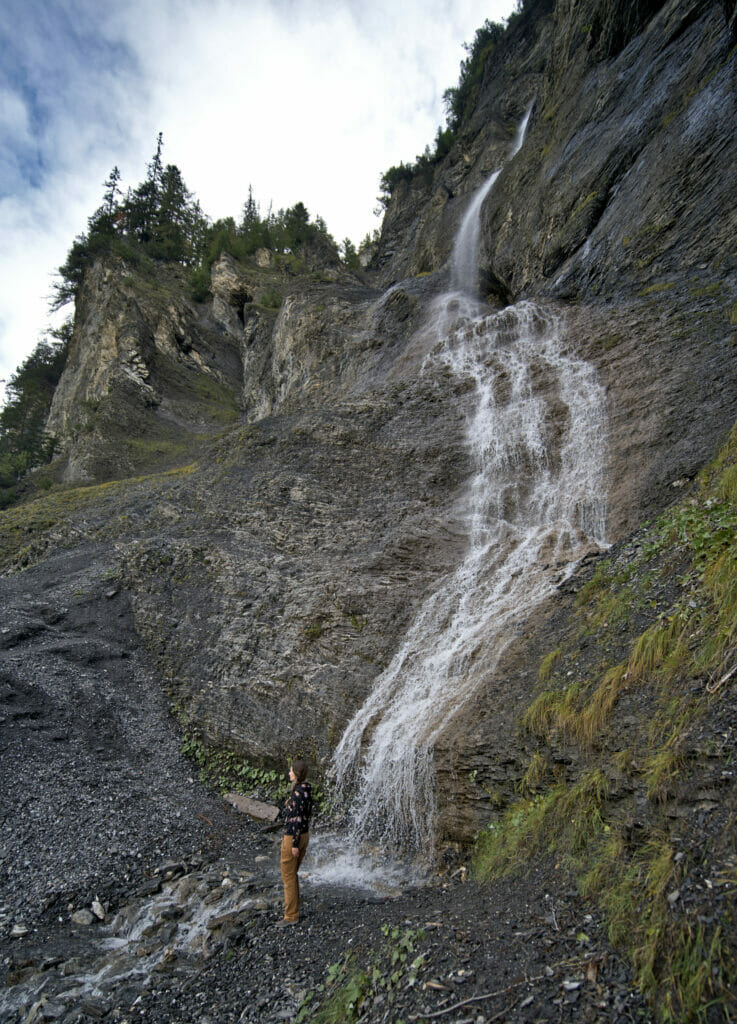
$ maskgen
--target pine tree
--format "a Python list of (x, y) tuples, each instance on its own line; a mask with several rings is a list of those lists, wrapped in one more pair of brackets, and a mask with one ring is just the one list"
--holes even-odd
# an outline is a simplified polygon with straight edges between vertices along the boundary
[(253, 196), (252, 186), (249, 183), (248, 197), (243, 207), (243, 215), (241, 225), (241, 231), (245, 234), (254, 226), (260, 223), (259, 208)]
[(53, 443), (46, 433), (46, 423), (54, 392), (66, 362), (72, 331), (72, 321), (67, 321), (61, 327), (49, 332), (9, 379), (6, 385), (6, 402), (0, 413), (0, 508), (9, 504), (15, 497), (15, 485), (29, 469), (49, 460), (53, 452)]
[(175, 165), (167, 165), (160, 175), (157, 207), (151, 233), (150, 253), (155, 258), (180, 262), (187, 262), (190, 255), (189, 222), (189, 213), (193, 197), (186, 187), (180, 171)]
[(158, 193), (161, 188), (163, 172), (163, 168), (161, 156), (163, 147), (163, 133), (159, 132), (157, 138), (157, 144), (155, 153), (151, 161), (147, 166), (147, 180), (152, 184), (154, 193)]
[(128, 190), (124, 207), (127, 232), (144, 245), (152, 240), (159, 206), (163, 172), (161, 156), (163, 145), (163, 135), (160, 131), (157, 137), (157, 143), (154, 155), (147, 166), (147, 176), (135, 190)]
[(105, 190), (103, 197), (103, 208), (106, 214), (112, 218), (118, 207), (117, 197), (123, 193), (119, 186), (121, 178), (121, 172), (116, 164), (110, 173), (103, 186)]
[(350, 239), (346, 237), (342, 244), (342, 258), (345, 265), (352, 269), (359, 269), (361, 265), (359, 256), (355, 246)]

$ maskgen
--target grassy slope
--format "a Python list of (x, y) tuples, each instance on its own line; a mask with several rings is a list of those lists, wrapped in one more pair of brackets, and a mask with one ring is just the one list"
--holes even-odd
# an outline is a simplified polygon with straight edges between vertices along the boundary
[(735, 848), (737, 733), (737, 426), (723, 449), (701, 476), (696, 489), (604, 562), (578, 594), (575, 620), (569, 632), (539, 666), (540, 689), (520, 722), (520, 741), (528, 752), (528, 771), (519, 784), (520, 798), (478, 837), (474, 864), (479, 878), (521, 870), (529, 857), (550, 855), (576, 875), (583, 893), (595, 899), (606, 912), (612, 941), (632, 957), (638, 983), (666, 1022), (727, 1020), (736, 1012), (737, 942), (737, 859)]

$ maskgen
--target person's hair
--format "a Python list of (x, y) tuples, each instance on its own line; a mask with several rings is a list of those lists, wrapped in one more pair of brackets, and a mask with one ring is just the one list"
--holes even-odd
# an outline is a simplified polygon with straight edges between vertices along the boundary
[(296, 781), (293, 785), (293, 790), (298, 785), (305, 781), (307, 777), (309, 768), (307, 762), (300, 760), (296, 760), (291, 763), (291, 767), (296, 777)]

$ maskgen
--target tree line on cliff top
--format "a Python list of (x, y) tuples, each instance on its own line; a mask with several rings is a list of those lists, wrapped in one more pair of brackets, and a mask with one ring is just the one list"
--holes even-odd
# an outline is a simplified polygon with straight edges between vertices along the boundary
[[(119, 168), (114, 167), (105, 183), (102, 204), (89, 218), (87, 231), (76, 238), (63, 265), (59, 268), (51, 308), (59, 309), (76, 298), (86, 271), (100, 254), (113, 253), (136, 265), (145, 259), (175, 263), (190, 268), (193, 299), (203, 302), (208, 296), (210, 267), (222, 252), (229, 252), (238, 259), (246, 259), (261, 247), (279, 254), (295, 254), (308, 249), (321, 251), (323, 255), (336, 261), (340, 258), (339, 249), (321, 216), (313, 220), (301, 201), (292, 207), (274, 212), (271, 207), (263, 217), (250, 187), (240, 221), (228, 217), (212, 222), (204, 213), (199, 202), (188, 189), (178, 166), (164, 163), (162, 157), (163, 140), (161, 133), (143, 181), (123, 195)], [(355, 247), (346, 239), (343, 251), (355, 252)]]
[(485, 68), (510, 28), (544, 2), (544, 0), (517, 0), (516, 8), (505, 21), (495, 22), (488, 19), (477, 29), (472, 41), (462, 44), (467, 57), (461, 61), (458, 84), (446, 89), (443, 96), (446, 119), (445, 127), (438, 127), (433, 147), (427, 145), (423, 153), (418, 155), (414, 162), (401, 162), (385, 171), (381, 177), (379, 202), (383, 208), (387, 206), (394, 192), (401, 183), (419, 179), (423, 182), (431, 178), (435, 167), (448, 153), (459, 135), (462, 126), (474, 108), (482, 85)]
[[(239, 222), (231, 217), (211, 222), (187, 187), (178, 166), (162, 162), (163, 139), (160, 133), (143, 181), (123, 193), (120, 169), (114, 167), (103, 185), (102, 203), (88, 219), (87, 230), (74, 240), (54, 282), (50, 306), (56, 312), (76, 299), (87, 271), (100, 256), (115, 254), (131, 265), (143, 268), (146, 262), (175, 263), (190, 269), (190, 293), (197, 302), (208, 299), (211, 265), (224, 251), (243, 261), (263, 247), (280, 256), (288, 269), (299, 270), (305, 265), (299, 256), (308, 252), (331, 262), (340, 260), (353, 269), (360, 265), (359, 251), (348, 238), (344, 242), (342, 256), (322, 217), (312, 218), (303, 203), (263, 215), (250, 187)], [(5, 384), (5, 403), (0, 412), (0, 509), (18, 498), (18, 484), (29, 469), (50, 461), (55, 447), (45, 428), (54, 392), (65, 366), (72, 332), (71, 318), (59, 328), (49, 331)]]

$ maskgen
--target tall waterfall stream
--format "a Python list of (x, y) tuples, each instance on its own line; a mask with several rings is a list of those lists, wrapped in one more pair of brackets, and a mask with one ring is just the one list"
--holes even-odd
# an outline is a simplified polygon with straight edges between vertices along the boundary
[[(350, 721), (335, 751), (332, 767), (338, 804), (349, 808), (349, 847), (354, 850), (365, 840), (406, 851), (414, 848), (432, 856), (437, 806), (433, 757), (434, 746), (457, 712), (482, 690), (523, 621), (550, 595), (592, 545), (605, 543), (605, 479), (606, 424), (604, 394), (592, 367), (568, 350), (561, 318), (527, 300), (493, 313), (479, 299), (477, 289), (481, 207), (499, 175), (497, 170), (473, 196), (460, 227), (450, 261), (451, 290), (432, 301), (422, 330), (428, 353), (422, 371), (429, 374), (443, 369), (473, 382), (474, 404), (467, 417), (466, 435), (475, 468), (466, 492), (464, 514), (468, 538), (467, 554), (456, 570), (440, 581), (421, 606), (394, 658), (378, 679), (370, 696)], [(527, 119), (521, 125), (509, 158), (522, 146)]]

